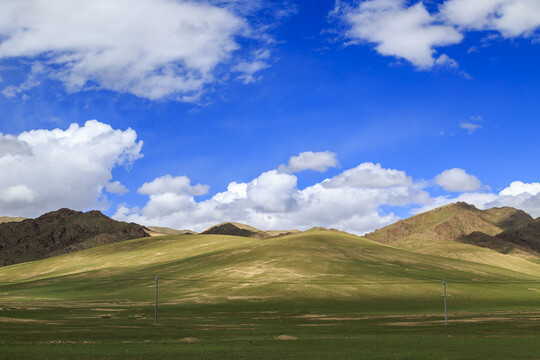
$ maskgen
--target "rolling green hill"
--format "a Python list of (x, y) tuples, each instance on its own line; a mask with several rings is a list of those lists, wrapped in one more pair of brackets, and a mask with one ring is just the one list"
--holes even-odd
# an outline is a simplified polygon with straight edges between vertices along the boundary
[[(233, 298), (249, 298), (255, 296), (267, 299), (335, 298), (349, 299), (399, 296), (411, 301), (436, 288), (443, 278), (463, 284), (459, 288), (467, 288), (474, 282), (509, 280), (515, 281), (540, 280), (540, 265), (525, 261), (513, 270), (503, 267), (416, 253), (387, 246), (352, 235), (328, 231), (318, 231), (265, 239), (266, 240), (224, 235), (184, 235), (137, 239), (98, 247), (62, 256), (0, 268), (0, 282), (16, 282), (15, 292), (11, 296), (33, 299), (103, 299), (110, 295), (111, 288), (92, 285), (92, 281), (107, 281), (114, 285), (114, 297), (143, 300), (147, 295), (136, 284), (150, 280), (155, 273), (163, 277), (167, 290), (164, 296), (170, 301), (188, 302), (223, 301)], [(81, 291), (61, 292), (57, 288), (77, 286), (82, 285)], [(470, 293), (467, 298), (487, 296), (485, 290), (480, 294)], [(525, 297), (538, 294), (521, 288)], [(515, 258), (508, 256), (506, 260), (512, 264)], [(396, 284), (387, 287), (388, 282)]]
[[(0, 268), (0, 353), (7, 358), (29, 359), (160, 358), (216, 358), (231, 359), (261, 357), (271, 359), (296, 358), (334, 358), (397, 359), (432, 358), (435, 351), (443, 358), (535, 359), (539, 336), (540, 265), (523, 260), (514, 269), (399, 249), (341, 232), (320, 230), (265, 239), (222, 235), (185, 235), (150, 237), (119, 242), (64, 255)], [(448, 284), (449, 327), (443, 326), (441, 281), (444, 277)], [(159, 275), (159, 325), (154, 325), (155, 276)], [(514, 257), (503, 255), (489, 249), (477, 248), (501, 257), (497, 261), (514, 261)], [(447, 242), (473, 248), (478, 247), (454, 242)]]

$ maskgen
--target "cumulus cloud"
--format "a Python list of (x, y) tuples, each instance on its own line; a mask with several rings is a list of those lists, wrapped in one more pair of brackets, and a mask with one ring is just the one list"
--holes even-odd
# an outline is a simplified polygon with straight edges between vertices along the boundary
[(535, 0), (484, 0), (480, 1), (470, 0), (447, 0), (443, 5), (441, 11), (441, 15), (449, 22), (467, 30), (494, 30), (499, 32), (503, 36), (508, 38), (520, 36), (527, 36), (540, 27), (540, 3)]
[(32, 151), (29, 144), (23, 141), (21, 141), (16, 137), (8, 134), (4, 135), (0, 132), (0, 157), (8, 155), (31, 155)]
[[(259, 47), (265, 47), (268, 39), (263, 30), (255, 28), (249, 24), (248, 8), (255, 12), (256, 6), (242, 6), (243, 1), (213, 1), (199, 2), (180, 0), (102, 0), (84, 1), (58, 0), (9, 0), (0, 2), (0, 59), (10, 58), (31, 59), (39, 64), (49, 76), (63, 82), (68, 91), (72, 92), (90, 88), (98, 88), (127, 93), (150, 99), (172, 98), (186, 102), (198, 97), (208, 83), (215, 81), (216, 69), (221, 65), (226, 73), (237, 63), (235, 70), (244, 73), (246, 82), (252, 79), (255, 73), (265, 67), (260, 56), (249, 64), (236, 59), (236, 54), (241, 49), (240, 40), (248, 38)], [(4, 95), (12, 97), (39, 83), (34, 73), (30, 73), (27, 81), (18, 86), (11, 85), (4, 89)]]
[(473, 191), (479, 189), (481, 185), (481, 182), (476, 176), (468, 174), (465, 170), (458, 168), (452, 168), (444, 171), (440, 174), (435, 177), (435, 183), (443, 188), (444, 190), (454, 192), (462, 192)]
[(248, 184), (246, 194), (248, 199), (250, 199), (255, 208), (262, 212), (284, 212), (291, 207), (294, 202), (293, 195), (296, 190), (297, 179), (296, 176), (277, 172), (275, 169), (264, 173)]
[(527, 194), (533, 196), (540, 194), (540, 183), (526, 183), (519, 181), (515, 181), (510, 184), (510, 186), (504, 189), (500, 193), (500, 195), (507, 196), (518, 196), (523, 194)]
[(430, 68), (435, 65), (434, 48), (458, 43), (462, 41), (463, 35), (452, 26), (439, 23), (435, 17), (427, 11), (422, 2), (418, 2), (408, 7), (406, 0), (370, 0), (361, 2), (356, 6), (345, 6), (338, 2), (339, 8), (334, 11), (348, 27), (345, 35), (353, 43), (369, 42), (375, 44), (375, 48), (380, 54), (406, 59), (419, 68)]
[[(399, 218), (392, 213), (380, 210), (383, 205), (400, 206), (411, 204), (425, 204), (429, 202), (429, 194), (422, 190), (424, 184), (416, 183), (402, 171), (383, 168), (380, 164), (364, 163), (357, 167), (303, 189), (298, 189), (296, 176), (274, 170), (265, 172), (248, 183), (231, 182), (226, 191), (215, 194), (212, 198), (202, 201), (196, 201), (192, 192), (185, 189), (179, 192), (167, 192), (171, 188), (164, 187), (157, 191), (147, 191), (151, 198), (142, 209), (120, 206), (114, 216), (118, 220), (133, 221), (149, 225), (160, 225), (181, 228), (189, 228), (199, 231), (221, 221), (234, 221), (246, 223), (264, 229), (306, 229), (315, 225), (333, 227), (360, 234), (391, 223)], [(167, 210), (161, 211), (164, 206)]]
[(32, 217), (62, 207), (68, 207), (81, 210), (96, 206), (102, 195), (102, 190), (107, 187), (113, 190), (122, 190), (123, 188), (119, 182), (110, 183), (112, 169), (120, 165), (128, 166), (141, 156), (142, 141), (137, 141), (136, 132), (131, 129), (117, 130), (106, 124), (90, 119), (82, 127), (74, 123), (66, 130), (57, 129), (51, 130), (33, 130), (16, 135), (0, 135), (0, 213), (13, 216), (27, 216)]
[(143, 208), (123, 206), (118, 207), (113, 217), (119, 220), (136, 222), (147, 225), (166, 226), (176, 228), (188, 228), (199, 231), (223, 221), (234, 221), (248, 224), (263, 229), (307, 229), (313, 226), (322, 226), (362, 234), (395, 222), (400, 219), (388, 208), (419, 206), (412, 213), (423, 212), (452, 202), (463, 201), (473, 204), (482, 209), (499, 206), (512, 206), (525, 211), (534, 216), (540, 216), (540, 183), (525, 183), (516, 181), (499, 193), (477, 191), (482, 186), (478, 178), (459, 168), (446, 170), (435, 178), (435, 182), (449, 192), (465, 192), (453, 197), (448, 195), (432, 197), (425, 189), (430, 183), (422, 181), (416, 181), (404, 171), (385, 168), (378, 164), (367, 162), (299, 190), (296, 175), (272, 170), (263, 173), (248, 183), (231, 182), (225, 191), (217, 193), (210, 198), (199, 201), (195, 198), (205, 193), (208, 188), (199, 184), (193, 186), (186, 176), (165, 176), (144, 184), (138, 192), (150, 196), (148, 201)]
[(142, 194), (151, 195), (170, 193), (194, 195), (203, 195), (207, 193), (210, 186), (199, 184), (192, 186), (188, 177), (182, 176), (173, 177), (170, 175), (166, 175), (155, 179), (151, 182), (145, 183), (138, 189), (138, 193)]
[[(365, 42), (374, 44), (378, 54), (406, 59), (418, 68), (427, 69), (442, 65), (454, 68), (458, 66), (456, 61), (444, 54), (435, 58), (436, 49), (462, 42), (465, 33), (471, 31), (497, 31), (503, 38), (532, 37), (540, 27), (540, 3), (535, 0), (446, 0), (439, 6), (438, 11), (429, 12), (422, 2), (411, 2), (404, 0), (371, 0), (351, 3), (337, 0), (332, 15), (346, 25), (342, 35), (351, 43), (356, 44)], [(470, 48), (478, 51), (478, 46)]]
[(345, 171), (333, 178), (323, 182), (323, 185), (328, 188), (352, 187), (355, 188), (384, 188), (396, 186), (403, 186), (407, 187), (413, 184), (412, 178), (402, 171), (391, 169), (384, 169), (380, 164), (364, 163), (356, 167)]
[(109, 182), (106, 186), (105, 188), (107, 192), (114, 194), (118, 194), (120, 195), (128, 193), (129, 191), (125, 186), (118, 181), (113, 181), (115, 182)]
[(295, 173), (307, 170), (312, 170), (320, 172), (324, 172), (332, 167), (338, 167), (339, 163), (337, 159), (337, 154), (328, 151), (318, 152), (307, 151), (299, 154), (299, 155), (291, 157), (287, 165), (283, 164), (278, 167), (278, 171), (286, 173)]

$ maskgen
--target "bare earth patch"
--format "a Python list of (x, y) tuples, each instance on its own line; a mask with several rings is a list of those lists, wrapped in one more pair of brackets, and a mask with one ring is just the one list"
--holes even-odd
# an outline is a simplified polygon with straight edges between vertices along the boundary
[(51, 325), (55, 325), (62, 324), (59, 322), (52, 322), (44, 320), (30, 319), (8, 318), (10, 317), (0, 317), (0, 323), (43, 323)]
[(179, 340), (181, 341), (179, 342), (184, 343), (194, 343), (200, 341), (200, 339), (193, 337), (185, 337)]
[(283, 340), (288, 341), (293, 340), (297, 340), (298, 338), (294, 336), (287, 335), (283, 334), (285, 335), (280, 335), (275, 337), (274, 339), (277, 340)]

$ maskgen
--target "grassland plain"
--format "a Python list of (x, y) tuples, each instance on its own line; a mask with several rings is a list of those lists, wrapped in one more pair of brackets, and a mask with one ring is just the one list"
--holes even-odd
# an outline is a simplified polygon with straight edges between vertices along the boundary
[[(499, 266), (443, 256), (417, 253), (384, 245), (352, 235), (328, 231), (317, 231), (261, 240), (223, 235), (181, 235), (137, 239), (98, 247), (57, 257), (0, 268), (0, 359), (57, 358), (142, 358), (278, 358), (461, 359), (540, 359), (540, 264), (496, 253)], [(444, 326), (442, 278), (448, 281), (449, 326)], [(154, 325), (155, 274), (160, 277), (158, 325)]]

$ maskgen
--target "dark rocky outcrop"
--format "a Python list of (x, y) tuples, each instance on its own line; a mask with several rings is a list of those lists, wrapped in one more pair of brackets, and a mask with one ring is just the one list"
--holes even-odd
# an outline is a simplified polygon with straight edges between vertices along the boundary
[(249, 226), (244, 224), (229, 222), (226, 222), (213, 226), (199, 234), (210, 234), (229, 235), (262, 239), (271, 237), (271, 235), (265, 232)]
[(490, 236), (479, 232), (471, 233), (458, 241), (495, 250), (502, 253), (509, 253), (514, 250), (518, 250), (526, 252), (540, 255), (540, 218), (521, 224), (520, 226), (511, 228), (500, 233), (494, 236)]
[(0, 223), (0, 266), (29, 261), (81, 250), (110, 243), (149, 236), (146, 232), (144, 227), (137, 224), (115, 221), (104, 215), (99, 211), (90, 211), (86, 213), (63, 208), (43, 215), (35, 219), (28, 219), (18, 222)]

